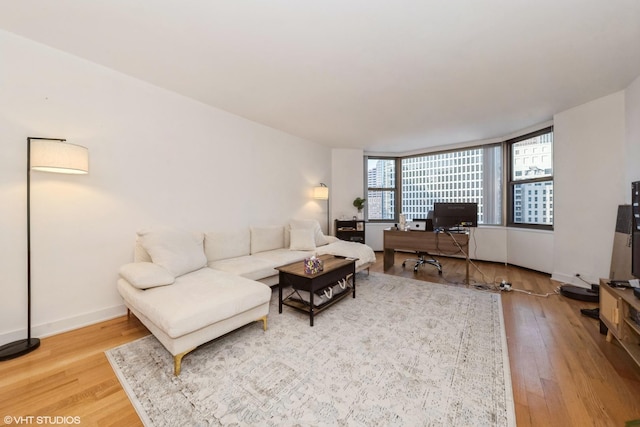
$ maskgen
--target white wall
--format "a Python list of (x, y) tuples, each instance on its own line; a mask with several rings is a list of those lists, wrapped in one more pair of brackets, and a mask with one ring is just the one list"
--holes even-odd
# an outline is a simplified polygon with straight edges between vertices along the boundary
[(232, 115), (5, 32), (0, 32), (0, 132), (2, 151), (0, 158), (0, 270), (3, 278), (0, 287), (0, 344), (26, 337), (26, 137), (60, 137), (90, 148), (90, 174), (84, 177), (32, 172), (33, 335), (39, 337), (108, 318), (125, 312), (115, 286), (119, 266), (131, 260), (135, 230), (159, 224), (193, 229), (208, 230), (266, 224), (285, 224), (291, 217), (326, 220), (325, 203), (311, 198), (312, 187), (319, 182), (330, 182), (331, 158), (330, 149)]
[(618, 92), (557, 114), (554, 118), (554, 162), (555, 166), (554, 185), (554, 255), (553, 278), (565, 282), (575, 282), (575, 274), (580, 274), (587, 282), (596, 283), (600, 277), (608, 277), (610, 266), (618, 205), (625, 203), (629, 189), (625, 168), (625, 92)]
[[(640, 76), (625, 90), (625, 107), (626, 129), (626, 144), (625, 148), (626, 154), (626, 178), (624, 182), (629, 183), (640, 180)], [(626, 195), (626, 203), (630, 203), (631, 199), (630, 188)]]
[(507, 230), (505, 227), (491, 226), (483, 226), (471, 229), (469, 248), (469, 254), (472, 259), (484, 260), (498, 262), (502, 263), (507, 262), (507, 244), (506, 246)]
[(516, 228), (508, 228), (506, 248), (507, 252), (507, 261), (509, 264), (529, 268), (537, 271), (549, 273), (553, 271), (554, 261), (553, 250), (555, 237), (554, 232), (543, 230)]
[(331, 220), (333, 228), (333, 220), (343, 218), (350, 219), (357, 214), (357, 210), (353, 205), (353, 200), (358, 197), (367, 198), (364, 186), (364, 168), (363, 151), (358, 149), (332, 149), (332, 181), (334, 184), (331, 194), (331, 201), (332, 205), (331, 210)]
[[(554, 235), (552, 231), (494, 226), (480, 226), (471, 232), (469, 248), (470, 258), (479, 260), (510, 264), (531, 269), (542, 272), (551, 272), (553, 267), (553, 241)], [(506, 276), (505, 280), (512, 280)]]

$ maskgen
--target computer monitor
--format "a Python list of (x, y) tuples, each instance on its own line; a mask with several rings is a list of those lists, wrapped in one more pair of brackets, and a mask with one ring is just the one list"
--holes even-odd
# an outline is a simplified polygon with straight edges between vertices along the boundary
[(470, 203), (457, 202), (453, 203), (434, 203), (434, 217), (433, 221), (435, 229), (447, 229), (463, 227), (477, 227), (477, 203)]

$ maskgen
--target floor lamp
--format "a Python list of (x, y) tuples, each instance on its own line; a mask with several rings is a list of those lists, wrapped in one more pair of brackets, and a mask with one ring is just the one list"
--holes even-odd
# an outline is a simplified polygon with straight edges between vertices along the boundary
[(327, 200), (327, 235), (330, 235), (330, 222), (329, 199), (329, 190), (326, 184), (320, 182), (319, 186), (314, 187), (313, 198), (321, 200)]
[(27, 338), (0, 346), (0, 361), (12, 359), (28, 353), (39, 347), (40, 339), (31, 337), (31, 251), (30, 182), (31, 170), (70, 174), (88, 174), (88, 149), (84, 147), (67, 143), (65, 139), (42, 138), (28, 137), (27, 142)]

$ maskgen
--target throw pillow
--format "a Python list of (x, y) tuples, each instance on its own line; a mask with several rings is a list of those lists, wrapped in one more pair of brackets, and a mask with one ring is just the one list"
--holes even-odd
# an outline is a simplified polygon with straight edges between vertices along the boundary
[(314, 231), (315, 245), (318, 246), (322, 246), (328, 244), (326, 237), (323, 233), (320, 225), (317, 220), (292, 220), (290, 223), (291, 230), (298, 229), (310, 229)]
[(294, 250), (309, 251), (316, 249), (314, 230), (310, 229), (292, 229), (290, 233), (290, 250)]
[(133, 286), (139, 289), (146, 289), (173, 284), (176, 278), (167, 270), (162, 266), (148, 262), (135, 262), (123, 265), (120, 269), (119, 274)]
[(162, 230), (148, 231), (139, 232), (141, 244), (151, 257), (153, 263), (157, 264), (165, 268), (176, 277), (199, 269), (206, 266), (207, 260), (204, 251), (202, 233), (194, 234), (186, 231), (167, 229)]

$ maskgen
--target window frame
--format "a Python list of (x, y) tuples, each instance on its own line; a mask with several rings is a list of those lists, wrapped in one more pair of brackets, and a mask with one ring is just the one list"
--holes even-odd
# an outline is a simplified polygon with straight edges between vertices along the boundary
[[(369, 204), (365, 205), (365, 219), (372, 223), (398, 223), (403, 203), (402, 196), (402, 160), (408, 158), (433, 155), (443, 153), (467, 150), (495, 145), (494, 143), (434, 151), (426, 151), (422, 153), (414, 153), (405, 156), (365, 155), (364, 160), (364, 185), (367, 198), (370, 191), (392, 191), (394, 196), (394, 206), (393, 219), (369, 219)], [(546, 127), (502, 142), (503, 169), (502, 182), (502, 224), (498, 225), (514, 228), (536, 229), (553, 231), (555, 217), (551, 218), (551, 224), (527, 223), (514, 221), (514, 189), (516, 185), (534, 183), (554, 182), (555, 170), (553, 154), (554, 150), (553, 144), (551, 149), (552, 161), (551, 175), (542, 177), (515, 180), (513, 176), (513, 144), (541, 135), (554, 132), (554, 125)], [(368, 160), (393, 160), (395, 169), (394, 174), (394, 187), (369, 187), (368, 172)], [(553, 203), (553, 200), (543, 200), (544, 204)], [(490, 226), (499, 224), (481, 224)]]
[[(549, 182), (554, 183), (555, 170), (553, 153), (555, 141), (555, 134), (552, 144), (552, 171), (550, 176), (538, 177), (526, 179), (514, 179), (513, 173), (514, 171), (514, 165), (513, 144), (542, 135), (554, 132), (554, 126), (552, 125), (542, 129), (519, 136), (505, 141), (505, 146), (504, 150), (506, 157), (506, 175), (505, 179), (507, 196), (506, 194), (507, 219), (506, 226), (513, 228), (520, 228), (544, 230), (552, 231), (554, 227), (555, 214), (553, 216), (550, 224), (515, 222), (515, 185), (542, 183)], [(546, 201), (545, 205), (552, 202)], [(523, 209), (526, 208), (523, 201)]]
[[(394, 202), (393, 219), (369, 219), (369, 203), (365, 203), (365, 221), (372, 223), (398, 223), (399, 219), (399, 211), (401, 204), (401, 193), (399, 184), (401, 177), (401, 171), (399, 171), (400, 157), (393, 156), (369, 155), (364, 155), (365, 185), (365, 190), (368, 200), (370, 191), (389, 191), (394, 193)], [(394, 187), (369, 187), (368, 170), (368, 166), (369, 160), (394, 160)]]

